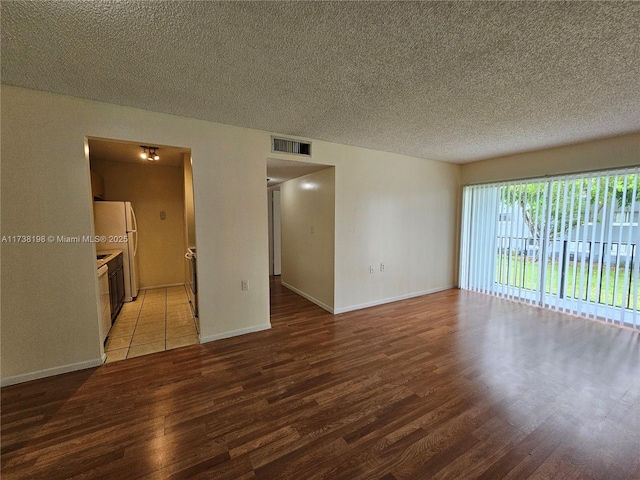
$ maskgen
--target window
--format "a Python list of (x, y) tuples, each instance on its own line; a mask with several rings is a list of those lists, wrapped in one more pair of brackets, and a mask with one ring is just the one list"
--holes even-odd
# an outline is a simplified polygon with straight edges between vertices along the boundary
[(618, 226), (621, 225), (627, 225), (633, 223), (634, 226), (638, 226), (637, 225), (638, 212), (633, 212), (628, 210), (621, 212), (616, 212), (614, 220), (614, 225)]
[(467, 186), (463, 192), (463, 216), (460, 259), (460, 288), (521, 300), (561, 311), (640, 327), (640, 261), (635, 261), (640, 235), (636, 220), (640, 211), (639, 167), (619, 171), (555, 177), (529, 181)]

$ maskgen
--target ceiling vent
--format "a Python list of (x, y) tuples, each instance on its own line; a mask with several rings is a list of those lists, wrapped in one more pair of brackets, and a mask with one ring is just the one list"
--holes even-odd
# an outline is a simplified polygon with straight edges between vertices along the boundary
[(276, 152), (294, 154), (307, 156), (311, 156), (311, 143), (307, 143), (289, 139), (278, 138), (276, 137), (271, 137), (272, 143), (272, 152)]

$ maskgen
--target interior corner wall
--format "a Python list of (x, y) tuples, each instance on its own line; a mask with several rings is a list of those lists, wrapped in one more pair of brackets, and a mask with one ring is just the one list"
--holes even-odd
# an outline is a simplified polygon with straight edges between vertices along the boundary
[(282, 183), (280, 191), (281, 233), (281, 278), (282, 284), (290, 288), (331, 312), (334, 308), (334, 256), (335, 234), (335, 169), (331, 167)]
[(462, 165), (461, 179), (463, 185), (486, 183), (501, 181), (534, 178), (546, 176), (602, 170), (640, 165), (640, 132), (571, 145), (500, 157)]
[[(182, 167), (174, 167), (159, 165), (117, 161), (97, 161), (91, 160), (91, 168), (101, 175), (104, 180), (106, 201), (131, 201), (136, 217), (138, 226), (138, 244), (137, 253), (139, 284), (141, 289), (184, 284), (184, 252), (184, 236), (185, 212), (184, 183)], [(160, 211), (165, 213), (164, 219), (161, 218)]]
[(460, 165), (433, 161), (384, 152), (314, 141), (314, 157), (331, 159), (336, 168), (336, 213), (335, 290), (334, 311), (338, 313), (435, 292), (455, 287), (457, 282), (458, 228), (460, 201)]

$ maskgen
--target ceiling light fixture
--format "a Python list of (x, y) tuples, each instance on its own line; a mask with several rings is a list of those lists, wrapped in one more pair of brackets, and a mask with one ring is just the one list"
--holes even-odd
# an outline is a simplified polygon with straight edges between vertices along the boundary
[(142, 149), (143, 147), (143, 151), (140, 155), (141, 159), (146, 159), (152, 161), (156, 161), (160, 159), (160, 158), (157, 153), (158, 147), (146, 146), (141, 146)]

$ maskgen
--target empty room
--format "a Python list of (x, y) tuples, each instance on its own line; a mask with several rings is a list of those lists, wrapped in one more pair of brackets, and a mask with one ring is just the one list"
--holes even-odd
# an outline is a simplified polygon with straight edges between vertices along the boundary
[(640, 479), (640, 2), (324, 2), (92, 1), (78, 2), (1, 0), (1, 196), (0, 438), (2, 479), (220, 478), (225, 479)]

